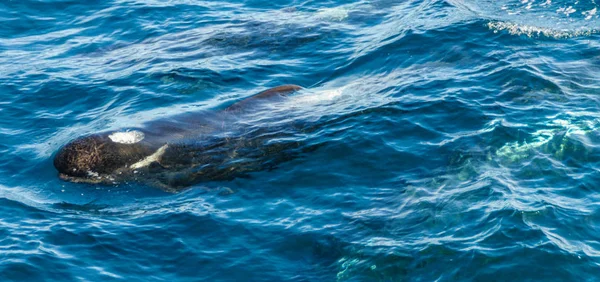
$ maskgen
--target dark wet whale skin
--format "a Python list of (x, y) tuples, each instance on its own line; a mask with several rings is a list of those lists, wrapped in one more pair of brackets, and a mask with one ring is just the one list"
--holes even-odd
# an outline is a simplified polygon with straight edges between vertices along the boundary
[[(58, 171), (61, 179), (74, 182), (102, 184), (114, 184), (131, 181), (143, 182), (170, 191), (175, 191), (202, 181), (215, 181), (231, 179), (245, 175), (249, 172), (269, 168), (293, 156), (298, 148), (297, 144), (266, 144), (269, 139), (278, 133), (272, 129), (259, 129), (249, 130), (238, 123), (245, 113), (255, 108), (258, 104), (267, 103), (283, 99), (290, 93), (300, 90), (301, 86), (291, 85), (284, 85), (267, 90), (236, 103), (221, 111), (205, 111), (189, 113), (149, 122), (137, 128), (128, 128), (127, 130), (143, 132), (144, 137), (141, 141), (131, 144), (113, 142), (109, 137), (111, 134), (125, 130), (112, 131), (80, 137), (63, 146), (54, 157), (54, 165)], [(163, 153), (155, 160), (142, 167), (132, 168), (132, 165), (141, 161), (156, 153), (160, 149)]]

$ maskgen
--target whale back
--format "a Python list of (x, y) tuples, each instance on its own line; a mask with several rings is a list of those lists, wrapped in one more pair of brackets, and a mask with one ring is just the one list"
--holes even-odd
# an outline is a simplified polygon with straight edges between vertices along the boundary
[(237, 113), (246, 111), (253, 108), (252, 106), (269, 101), (275, 101), (279, 99), (283, 98), (292, 93), (301, 90), (302, 88), (301, 86), (290, 84), (268, 89), (250, 97), (243, 100), (235, 103), (224, 110), (226, 112), (233, 113)]

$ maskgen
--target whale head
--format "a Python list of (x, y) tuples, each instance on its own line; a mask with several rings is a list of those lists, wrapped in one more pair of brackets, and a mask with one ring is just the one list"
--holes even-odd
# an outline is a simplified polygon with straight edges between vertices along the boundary
[(121, 131), (95, 134), (78, 138), (65, 145), (59, 150), (54, 159), (54, 166), (59, 172), (59, 177), (64, 180), (75, 182), (100, 183), (112, 179), (117, 171), (128, 169), (132, 165), (149, 156), (156, 150), (148, 143), (144, 141), (144, 133), (137, 130), (131, 131)]

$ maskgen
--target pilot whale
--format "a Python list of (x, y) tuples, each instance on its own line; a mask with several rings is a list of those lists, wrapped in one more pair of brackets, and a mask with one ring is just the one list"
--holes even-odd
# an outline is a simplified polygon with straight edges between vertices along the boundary
[(297, 142), (271, 142), (286, 134), (286, 130), (280, 130), (275, 126), (259, 127), (251, 127), (243, 125), (244, 114), (264, 103), (269, 103), (284, 99), (290, 94), (303, 88), (296, 85), (284, 85), (269, 89), (233, 104), (220, 111), (204, 111), (182, 114), (145, 123), (138, 127), (98, 133), (79, 137), (60, 148), (54, 158), (54, 165), (61, 179), (72, 182), (102, 184), (115, 184), (132, 181), (143, 182), (170, 191), (175, 191), (202, 181), (214, 181), (225, 180), (247, 175), (248, 172), (272, 168), (277, 164), (290, 158), (301, 149)]

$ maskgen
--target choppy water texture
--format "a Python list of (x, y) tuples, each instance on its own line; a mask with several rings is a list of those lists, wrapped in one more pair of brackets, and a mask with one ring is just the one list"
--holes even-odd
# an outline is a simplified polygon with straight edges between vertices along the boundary
[[(0, 3), (0, 281), (67, 281), (495, 281), (517, 280), (596, 281), (600, 275), (600, 42), (599, 3), (593, 0), (565, 1), (558, 0), (292, 1), (264, 1), (114, 0), (110, 1), (9, 0)], [(79, 135), (130, 126), (186, 111), (218, 109), (270, 87), (289, 83), (303, 85), (306, 91), (269, 110), (259, 111), (246, 122), (253, 125), (281, 120), (310, 124), (312, 130), (292, 135), (300, 145), (311, 148), (270, 170), (258, 171), (234, 180), (202, 183), (177, 194), (134, 183), (100, 186), (62, 182), (51, 162), (59, 147)]]

